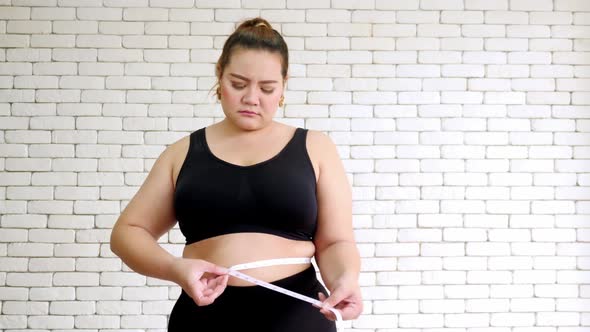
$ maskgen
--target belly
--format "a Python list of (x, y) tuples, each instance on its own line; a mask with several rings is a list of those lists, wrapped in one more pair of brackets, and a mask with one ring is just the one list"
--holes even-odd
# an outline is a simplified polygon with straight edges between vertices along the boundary
[[(228, 267), (239, 264), (261, 260), (292, 257), (312, 257), (315, 252), (315, 245), (310, 241), (301, 241), (291, 240), (269, 234), (257, 233), (234, 233), (211, 238), (187, 245), (184, 249), (183, 258), (196, 258), (209, 261), (220, 266)], [(286, 265), (274, 266), (244, 270), (242, 272), (256, 278), (269, 282), (281, 279), (305, 270), (310, 264), (297, 264), (293, 265)], [(250, 283), (231, 277), (227, 284), (234, 286), (251, 286)]]

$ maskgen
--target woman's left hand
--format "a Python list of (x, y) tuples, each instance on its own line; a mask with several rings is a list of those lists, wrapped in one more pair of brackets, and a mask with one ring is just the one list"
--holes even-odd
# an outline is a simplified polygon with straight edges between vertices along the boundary
[(318, 293), (319, 299), (324, 303), (324, 307), (320, 308), (320, 312), (325, 315), (329, 320), (336, 320), (335, 314), (326, 308), (334, 308), (340, 311), (343, 320), (349, 320), (357, 318), (362, 313), (363, 305), (360, 288), (357, 282), (349, 282), (343, 281), (335, 284), (332, 288), (331, 295), (327, 297), (322, 293)]

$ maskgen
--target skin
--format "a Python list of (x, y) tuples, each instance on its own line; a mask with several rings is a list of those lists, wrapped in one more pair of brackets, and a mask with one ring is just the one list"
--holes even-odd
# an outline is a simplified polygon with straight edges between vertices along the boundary
[[(228, 286), (249, 286), (244, 281), (228, 277), (226, 268), (235, 264), (273, 258), (292, 257), (315, 257), (325, 284), (332, 294), (327, 298), (318, 293), (325, 306), (319, 309), (329, 319), (336, 319), (325, 307), (334, 307), (340, 310), (344, 319), (355, 319), (362, 313), (362, 299), (358, 281), (360, 261), (352, 230), (352, 202), (350, 186), (335, 145), (325, 133), (309, 130), (307, 140), (307, 149), (316, 175), (318, 207), (318, 228), (313, 242), (291, 240), (270, 234), (254, 233), (237, 233), (218, 236), (187, 245), (184, 249), (182, 257), (174, 257), (157, 244), (157, 240), (175, 225), (173, 198), (177, 176), (188, 151), (188, 136), (172, 144), (159, 156), (144, 183), (117, 220), (111, 235), (111, 249), (132, 269), (141, 274), (172, 281), (181, 286), (198, 305), (207, 305), (213, 302)], [(271, 158), (281, 151), (294, 134), (295, 128), (273, 121), (287, 78), (281, 76), (281, 57), (277, 54), (259, 50), (236, 50), (219, 78), (222, 108), (225, 115), (223, 120), (206, 128), (206, 139), (211, 152), (217, 157), (233, 164), (244, 166), (253, 165)], [(266, 267), (243, 271), (256, 278), (271, 282), (305, 270), (309, 264)]]

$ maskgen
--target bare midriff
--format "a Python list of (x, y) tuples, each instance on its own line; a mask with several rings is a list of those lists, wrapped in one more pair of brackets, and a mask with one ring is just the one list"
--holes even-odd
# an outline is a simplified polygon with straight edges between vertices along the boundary
[[(292, 240), (270, 234), (260, 233), (232, 233), (218, 236), (193, 243), (185, 246), (183, 253), (184, 258), (202, 259), (224, 267), (229, 267), (234, 265), (269, 259), (301, 257), (312, 257), (315, 252), (315, 247), (312, 241), (304, 241)], [(296, 264), (292, 265), (280, 265), (242, 270), (242, 272), (258, 279), (268, 282), (279, 280), (298, 273), (308, 268), (310, 264)], [(227, 285), (234, 286), (252, 286), (252, 284), (236, 278), (230, 277)]]

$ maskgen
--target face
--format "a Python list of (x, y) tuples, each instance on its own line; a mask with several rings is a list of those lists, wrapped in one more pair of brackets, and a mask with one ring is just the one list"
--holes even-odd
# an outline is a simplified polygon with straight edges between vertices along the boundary
[(227, 120), (237, 127), (246, 130), (254, 130), (262, 128), (271, 123), (277, 110), (280, 99), (283, 94), (284, 86), (283, 78), (281, 74), (281, 57), (277, 54), (259, 50), (237, 50), (232, 55), (228, 64), (224, 69), (220, 81), (221, 104)]

